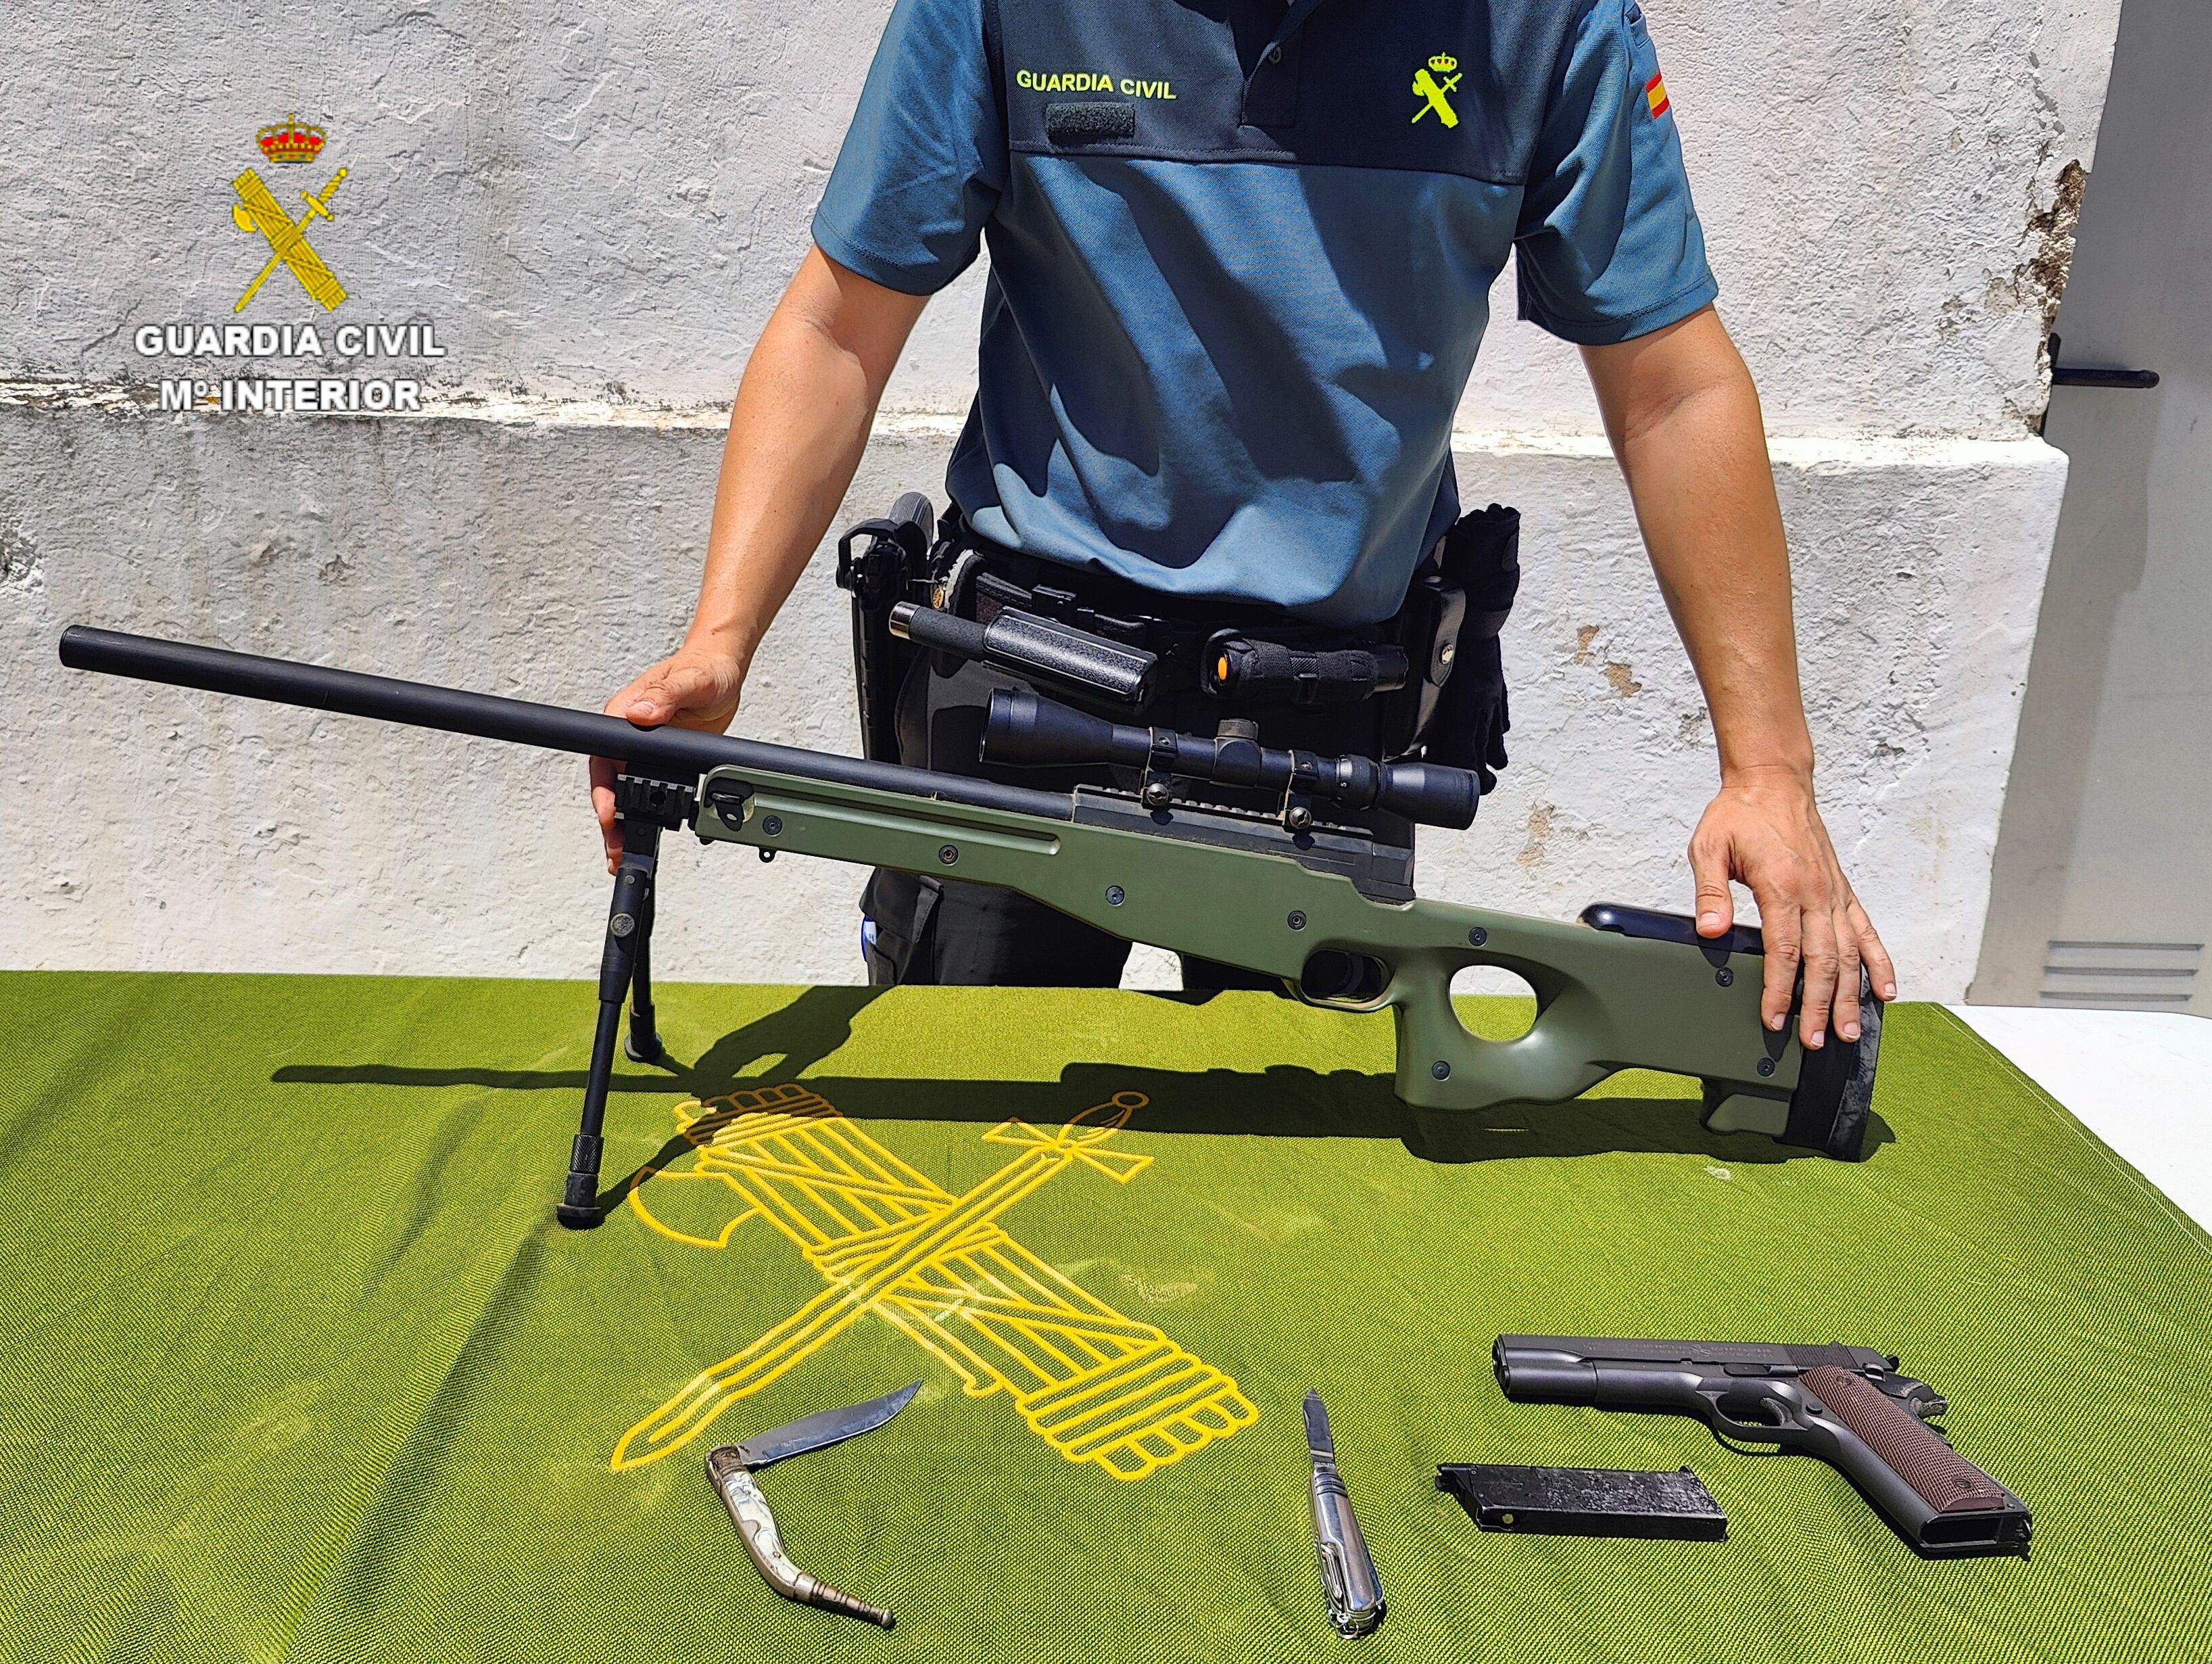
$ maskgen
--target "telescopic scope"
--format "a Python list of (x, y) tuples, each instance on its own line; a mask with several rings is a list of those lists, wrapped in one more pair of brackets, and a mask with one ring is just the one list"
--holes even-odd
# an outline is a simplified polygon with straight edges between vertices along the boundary
[(1457, 829), (1471, 826), (1479, 804), (1480, 781), (1473, 771), (1422, 762), (1380, 762), (1358, 756), (1328, 757), (1305, 751), (1269, 749), (1224, 723), (1223, 733), (1209, 738), (1117, 723), (1069, 708), (1028, 691), (1000, 689), (992, 695), (982, 744), (984, 761), (1018, 767), (1117, 765), (1224, 786), (1303, 796), (1354, 811), (1378, 810), (1419, 823)]

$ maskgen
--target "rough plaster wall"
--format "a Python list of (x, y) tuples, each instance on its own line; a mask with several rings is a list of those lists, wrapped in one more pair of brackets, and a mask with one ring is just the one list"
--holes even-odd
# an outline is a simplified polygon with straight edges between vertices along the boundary
[[(0, 129), (0, 692), (14, 715), (0, 742), (15, 825), (58, 832), (0, 841), (0, 963), (582, 974), (595, 962), (604, 891), (572, 761), (57, 673), (52, 636), (76, 618), (590, 704), (671, 641), (690, 605), (727, 393), (798, 253), (884, 11), (787, 0), (577, 9), (539, 1), (368, 7), (57, 3), (14, 39)], [(1653, 16), (1732, 324), (1762, 382), (1797, 560), (1808, 691), (1836, 838), (1922, 996), (1956, 997), (1970, 969), (2063, 459), (2033, 438), (2044, 313), (2066, 266), (2069, 197), (2091, 156), (2118, 0), (1662, 0)], [(1572, 352), (1512, 321), (1510, 276), (1458, 445), (1468, 496), (1516, 501), (1530, 517), (1528, 597), (1510, 627), (1516, 761), (1472, 835), (1428, 841), (1425, 890), (1565, 917), (1595, 897), (1682, 904), (1682, 845), (1713, 780), (1710, 737), (1648, 573)], [(423, 418), (166, 418), (140, 414), (135, 383), (187, 367), (131, 351), (131, 325), (226, 319), (255, 252), (228, 222), (228, 178), (252, 161), (252, 128), (295, 108), (333, 135), (313, 181), (352, 168), (319, 240), (352, 292), (348, 320), (433, 319), (451, 357), (408, 367), (440, 382), (442, 401)], [(773, 871), (673, 845), (662, 963), (675, 975), (842, 979), (854, 976), (853, 872), (787, 857)], [(969, 385), (980, 272), (936, 301), (903, 360), (850, 511), (936, 482)], [(849, 751), (842, 603), (817, 559), (755, 672), (745, 732)], [(289, 289), (251, 319), (301, 322), (313, 308)], [(133, 143), (88, 147), (74, 137), (94, 124)]]
[[(52, 641), (64, 622), (92, 618), (257, 651), (305, 655), (560, 702), (593, 703), (679, 630), (693, 590), (695, 527), (711, 496), (720, 436), (709, 428), (599, 428), (589, 435), (473, 420), (302, 424), (103, 416), (64, 427), (19, 416), (1, 510), (14, 530), (1, 641), (16, 717), (0, 750), (0, 780), (64, 836), (0, 844), (0, 933), (6, 963), (572, 975), (592, 963), (605, 900), (574, 760), (236, 701), (51, 671)], [(1984, 887), (2014, 722), (2008, 694), (2033, 629), (2037, 590), (2012, 565), (2055, 513), (2064, 472), (2051, 452), (2018, 444), (1894, 442), (1880, 452), (1801, 440), (1783, 446), (1778, 474), (1800, 563), (1807, 680), (1834, 836), (1920, 987), (1963, 987), (1973, 951), (1955, 901)], [(1688, 905), (1681, 852), (1713, 780), (1712, 740), (1683, 654), (1666, 622), (1612, 463), (1597, 444), (1565, 442), (1488, 452), (1501, 495), (1528, 505), (1525, 598), (1509, 626), (1516, 760), (1470, 834), (1428, 838), (1424, 890), (1557, 917), (1601, 898)], [(857, 873), (791, 856), (768, 872), (732, 850), (707, 852), (671, 842), (659, 963), (678, 977), (854, 980)], [(842, 671), (847, 622), (824, 549), (768, 645), (739, 730), (849, 754), (855, 728)], [(855, 517), (943, 468), (947, 424), (924, 422), (881, 432), (848, 507)], [(466, 581), (434, 580), (459, 550)]]
[[(1737, 4), (1647, 5), (1721, 294), (1720, 308), (1761, 386), (1771, 433), (2018, 436), (2044, 405), (2041, 343), (2057, 298), (2080, 192), (2066, 171), (2089, 166), (2120, 0), (2075, 4), (1952, 4), (1904, 0), (1751, 0)], [(1573, 355), (1536, 329), (1516, 323), (1495, 334), (1461, 416), (1463, 428), (1595, 428), (1595, 410)]]
[[(369, 315), (432, 317), (454, 353), (439, 372), (469, 385), (684, 405), (726, 400), (750, 344), (806, 243), (807, 222), (857, 96), (884, 1), (763, 0), (579, 8), (552, 0), (365, 6), (55, 0), (19, 48), (0, 124), (0, 313), (10, 325), (5, 373), (143, 376), (125, 322), (225, 317), (254, 260), (226, 215), (230, 175), (252, 161), (252, 128), (292, 108), (331, 131), (328, 161), (354, 169), (336, 201), (331, 259)], [(2018, 435), (2043, 403), (2039, 349), (2048, 293), (2050, 218), (2068, 164), (2089, 164), (2119, 0), (1663, 0), (1650, 8), (1729, 319), (1762, 382), (1775, 432)], [(1468, 429), (1595, 430), (1594, 411), (1571, 351), (1510, 319), (1511, 283), (1499, 288), (1500, 328), (1461, 423)], [(975, 276), (928, 314), (889, 407), (957, 410), (971, 380)], [(84, 143), (87, 131), (131, 135), (130, 145)]]
[[(2040, 447), (1986, 441), (1895, 442), (1876, 448), (1801, 440), (1778, 444), (1778, 481), (1796, 558), (1798, 617), (1808, 714), (1820, 741), (1820, 791), (1835, 845), (1917, 989), (1960, 989), (1971, 972), (1980, 914), (2012, 745), (2021, 664), (2033, 638), (2040, 568), (2022, 555), (2045, 540), (2063, 489), (2064, 462)], [(1424, 889), (1547, 916), (1571, 917), (1590, 901), (1613, 900), (1691, 910), (1685, 848), (1717, 777), (1713, 741), (1701, 698), (1643, 556), (1617, 471), (1601, 446), (1561, 443), (1490, 453), (1502, 495), (1528, 507), (1523, 595), (1507, 630), (1514, 760), (1468, 835), (1432, 838), (1421, 857)]]

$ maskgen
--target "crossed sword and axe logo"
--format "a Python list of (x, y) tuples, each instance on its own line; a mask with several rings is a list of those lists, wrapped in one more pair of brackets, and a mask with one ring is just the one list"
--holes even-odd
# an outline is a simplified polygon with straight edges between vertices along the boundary
[(232, 219), (241, 231), (258, 232), (267, 241), (271, 252), (266, 262), (234, 307), (234, 314), (242, 310), (281, 264), (291, 270), (308, 295), (326, 310), (333, 310), (347, 298), (347, 291), (309, 242), (305, 230), (315, 218), (332, 219), (328, 203), (350, 171), (342, 167), (319, 193), (300, 192), (307, 210), (295, 222), (254, 170), (248, 167), (232, 182), (240, 200), (231, 206)]
[[(659, 1234), (700, 1248), (723, 1249), (744, 1219), (761, 1218), (801, 1250), (828, 1286), (738, 1351), (702, 1372), (619, 1440), (610, 1465), (620, 1472), (656, 1461), (688, 1443), (732, 1404), (757, 1392), (869, 1315), (885, 1321), (950, 1368), (970, 1398), (1005, 1394), (1030, 1429), (1069, 1461), (1094, 1464), (1120, 1480), (1136, 1480), (1251, 1424), (1256, 1412), (1231, 1379), (1145, 1321), (1123, 1315), (1010, 1238), (999, 1222), (1009, 1208), (1077, 1164), (1122, 1184), (1151, 1164), (1150, 1156), (1104, 1147), (1146, 1097), (1124, 1091), (1050, 1131), (1010, 1120), (982, 1135), (1019, 1153), (963, 1194), (945, 1190), (796, 1083), (686, 1106), (677, 1112), (694, 1159), (689, 1167), (656, 1169), (630, 1192), (631, 1207)], [(676, 1230), (647, 1205), (648, 1192), (682, 1181), (730, 1190), (746, 1205), (710, 1236)]]
[(1411, 119), (1416, 124), (1433, 111), (1444, 128), (1456, 128), (1460, 119), (1447, 95), (1457, 89), (1462, 78), (1455, 58), (1448, 54), (1439, 53), (1431, 58), (1425, 67), (1416, 70), (1411, 89), (1424, 100)]

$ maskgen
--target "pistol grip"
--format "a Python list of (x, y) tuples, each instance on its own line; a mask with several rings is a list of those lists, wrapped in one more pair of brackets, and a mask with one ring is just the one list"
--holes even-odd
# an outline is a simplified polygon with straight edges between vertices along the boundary
[(1814, 1418), (1829, 1415), (1849, 1434), (1835, 1441), (1838, 1462), (1921, 1552), (1939, 1554), (2023, 1552), (2029, 1538), (2032, 1519), (2024, 1503), (1881, 1389), (1852, 1371), (1825, 1365), (1806, 1372), (1802, 1386), (1814, 1397), (1805, 1407)]
[[(1416, 1108), (1465, 1111), (1512, 1102), (1557, 1102), (1571, 1098), (1595, 1085), (1618, 1065), (1601, 1060), (1613, 1048), (1607, 1043), (1613, 1025), (1592, 987), (1529, 954), (1499, 953), (1468, 944), (1397, 956), (1392, 981), (1382, 1001), (1393, 1008), (1397, 1038), (1396, 1096)], [(1474, 1035), (1464, 1025), (1451, 998), (1451, 981), (1462, 969), (1478, 965), (1498, 965), (1537, 988), (1540, 1009), (1535, 1025), (1517, 1039), (1497, 1042)]]

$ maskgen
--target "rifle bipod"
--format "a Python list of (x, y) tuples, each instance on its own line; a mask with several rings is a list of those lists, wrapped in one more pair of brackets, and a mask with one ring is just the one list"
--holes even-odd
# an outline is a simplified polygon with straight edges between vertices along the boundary
[(580, 1123), (556, 1218), (573, 1230), (595, 1228), (605, 1217), (599, 1199), (605, 1109), (625, 997), (630, 1000), (629, 1030), (623, 1049), (634, 1062), (652, 1063), (664, 1055), (654, 1018), (650, 976), (650, 943), (654, 908), (654, 878), (661, 833), (690, 824), (696, 804), (690, 786), (623, 774), (614, 783), (617, 814), (624, 847), (614, 882), (599, 981), (599, 1007)]

